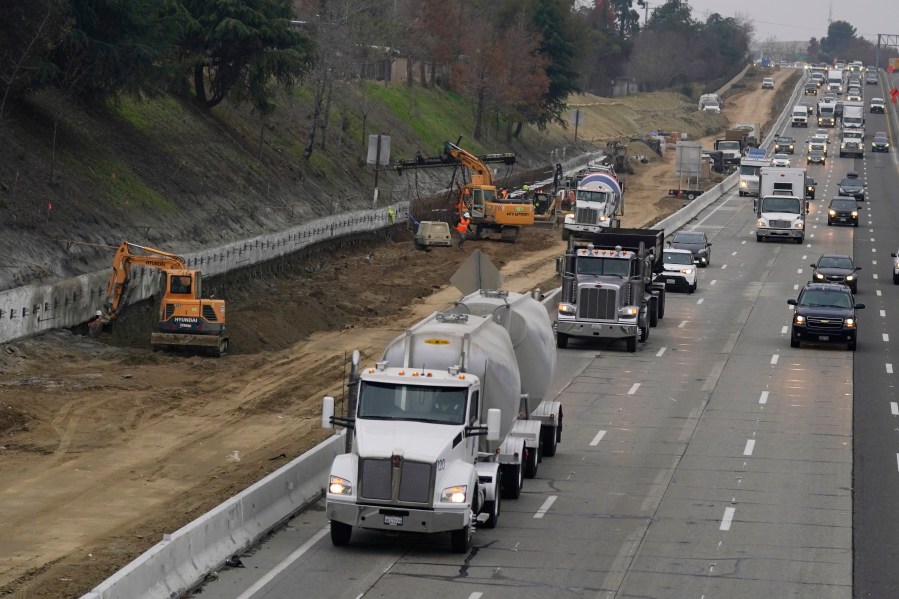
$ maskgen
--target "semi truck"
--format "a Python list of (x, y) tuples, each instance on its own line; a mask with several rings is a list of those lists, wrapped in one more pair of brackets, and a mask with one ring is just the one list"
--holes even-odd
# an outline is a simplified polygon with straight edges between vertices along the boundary
[(759, 196), (755, 203), (757, 217), (756, 236), (758, 243), (767, 238), (791, 239), (800, 244), (804, 241), (806, 215), (808, 208), (805, 197), (806, 169), (799, 168), (765, 167), (760, 169)]
[(558, 348), (566, 348), (571, 337), (592, 338), (625, 339), (628, 352), (636, 352), (638, 341), (647, 341), (650, 327), (655, 326), (664, 315), (665, 285), (660, 274), (665, 231), (649, 229), (617, 229), (613, 230), (574, 232), (570, 235), (566, 252), (557, 262), (557, 272), (563, 278), (556, 322), (556, 343)]
[(729, 139), (725, 138), (714, 141), (714, 150), (722, 152), (725, 165), (737, 165), (740, 161), (743, 153), (744, 143), (739, 139)]
[(759, 170), (764, 167), (771, 167), (771, 158), (767, 156), (766, 150), (760, 148), (755, 149), (751, 149), (747, 155), (741, 159), (740, 167), (739, 184), (738, 188), (740, 196), (758, 196), (759, 188)]
[(602, 228), (618, 228), (620, 224), (620, 217), (622, 197), (621, 186), (614, 172), (609, 170), (591, 172), (577, 182), (574, 212), (565, 216), (562, 232), (563, 239), (567, 239), (571, 231), (584, 231)]
[(545, 306), (529, 294), (480, 289), (464, 297), (448, 310), (436, 312), (413, 326), (390, 343), (374, 366), (357, 371), (355, 358), (350, 388), (357, 406), (346, 418), (334, 417), (334, 398), (324, 398), (323, 425), (327, 428), (334, 424), (346, 426), (352, 442), (349, 452), (335, 457), (330, 472), (325, 506), (333, 545), (348, 545), (354, 528), (396, 532), (449, 533), (452, 550), (467, 553), (477, 524), (493, 529), (500, 515), (501, 498), (518, 498), (525, 477), (535, 477), (542, 455), (553, 455), (561, 438), (563, 412), (560, 402), (545, 399), (556, 368), (552, 326)]

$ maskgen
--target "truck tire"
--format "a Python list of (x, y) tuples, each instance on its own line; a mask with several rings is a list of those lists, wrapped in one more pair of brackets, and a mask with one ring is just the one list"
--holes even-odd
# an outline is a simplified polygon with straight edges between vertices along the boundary
[(569, 336), (563, 333), (557, 332), (556, 335), (556, 340), (557, 348), (563, 349), (567, 347), (568, 343)]
[(791, 334), (790, 344), (792, 348), (799, 348), (800, 346), (800, 342), (798, 338)]
[(500, 485), (498, 481), (496, 483), (495, 495), (495, 500), (486, 502), (484, 506), (484, 512), (488, 514), (488, 518), (484, 523), (484, 527), (490, 529), (495, 528), (500, 515), (501, 505), (501, 500)]
[(651, 327), (655, 327), (658, 326), (659, 316), (659, 297), (653, 296), (650, 301), (650, 313), (649, 318)]
[(661, 289), (659, 293), (658, 318), (663, 320), (665, 313), (666, 298), (667, 292), (665, 289)]
[(693, 192), (688, 192), (687, 197), (687, 199), (691, 201), (695, 199), (696, 198), (696, 194)]
[(640, 342), (645, 342), (648, 340), (650, 333), (650, 329), (649, 325), (644, 327), (640, 327)]
[(461, 529), (450, 531), (450, 537), (452, 550), (456, 553), (469, 553), (471, 546), (471, 537), (472, 535), (471, 526), (467, 526)]
[(534, 448), (526, 448), (526, 453), (525, 470), (524, 474), (526, 478), (535, 478), (537, 474), (540, 460), (540, 454), (539, 443), (538, 446)]
[(556, 453), (558, 440), (560, 435), (558, 431), (559, 426), (542, 426), (540, 434), (541, 451), (541, 455), (545, 457), (553, 457)]
[(344, 523), (333, 520), (330, 521), (330, 534), (333, 546), (347, 546), (350, 541), (352, 533), (352, 526)]
[(522, 463), (514, 464), (501, 465), (501, 493), (504, 499), (518, 499), (520, 495), (523, 485), (523, 476)]
[(757, 242), (762, 242), (763, 240), (763, 236), (759, 235), (756, 236)]
[(637, 343), (638, 335), (633, 335), (635, 336), (630, 337), (626, 340), (627, 346), (627, 351), (630, 353), (635, 353), (637, 348)]

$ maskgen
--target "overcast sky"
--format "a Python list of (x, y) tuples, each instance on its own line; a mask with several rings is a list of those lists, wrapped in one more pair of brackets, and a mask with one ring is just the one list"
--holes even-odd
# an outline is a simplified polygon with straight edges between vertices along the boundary
[[(762, 42), (772, 37), (784, 41), (804, 40), (826, 36), (828, 24), (828, 10), (832, 5), (832, 20), (845, 20), (857, 29), (858, 35), (875, 42), (877, 33), (899, 35), (899, 2), (895, 0), (799, 0), (688, 0), (694, 18), (704, 21), (708, 15), (717, 12), (726, 18), (741, 15), (751, 18), (755, 25), (755, 42)], [(662, 5), (665, 0), (649, 0), (650, 8)]]

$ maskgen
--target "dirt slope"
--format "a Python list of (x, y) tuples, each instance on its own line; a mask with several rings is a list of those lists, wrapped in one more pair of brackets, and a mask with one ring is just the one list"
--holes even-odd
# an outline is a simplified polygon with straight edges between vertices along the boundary
[[(553, 258), (562, 250), (558, 232), (530, 229), (516, 245), (471, 241), (464, 252), (451, 248), (426, 253), (414, 251), (402, 230), (385, 243), (350, 246), (280, 270), (277, 277), (247, 280), (241, 290), (229, 296), (229, 318), (240, 329), (233, 334), (244, 339), (242, 353), (216, 359), (186, 355), (154, 354), (145, 349), (102, 344), (62, 331), (0, 347), (0, 593), (33, 599), (78, 596), (161, 538), (323, 439), (319, 426), (320, 398), (328, 392), (341, 398), (346, 354), (359, 347), (368, 362), (403, 328), (460, 296), (446, 281), (475, 247), (485, 252), (506, 274), (508, 290), (553, 286)], [(667, 198), (657, 182), (672, 170), (673, 151), (668, 160), (642, 165), (629, 180), (625, 226), (642, 226), (680, 206)], [(770, 95), (750, 89), (729, 99), (729, 110), (739, 111), (739, 120), (766, 121)]]

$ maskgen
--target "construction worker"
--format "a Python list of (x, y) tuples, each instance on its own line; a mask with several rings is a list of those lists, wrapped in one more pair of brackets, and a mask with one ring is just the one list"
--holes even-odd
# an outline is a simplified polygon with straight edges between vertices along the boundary
[(387, 209), (388, 220), (389, 224), (393, 224), (395, 219), (395, 212), (392, 206), (388, 206)]
[(469, 212), (465, 212), (456, 227), (456, 229), (459, 234), (459, 241), (458, 248), (461, 250), (467, 237), (468, 230), (470, 225), (470, 216)]

